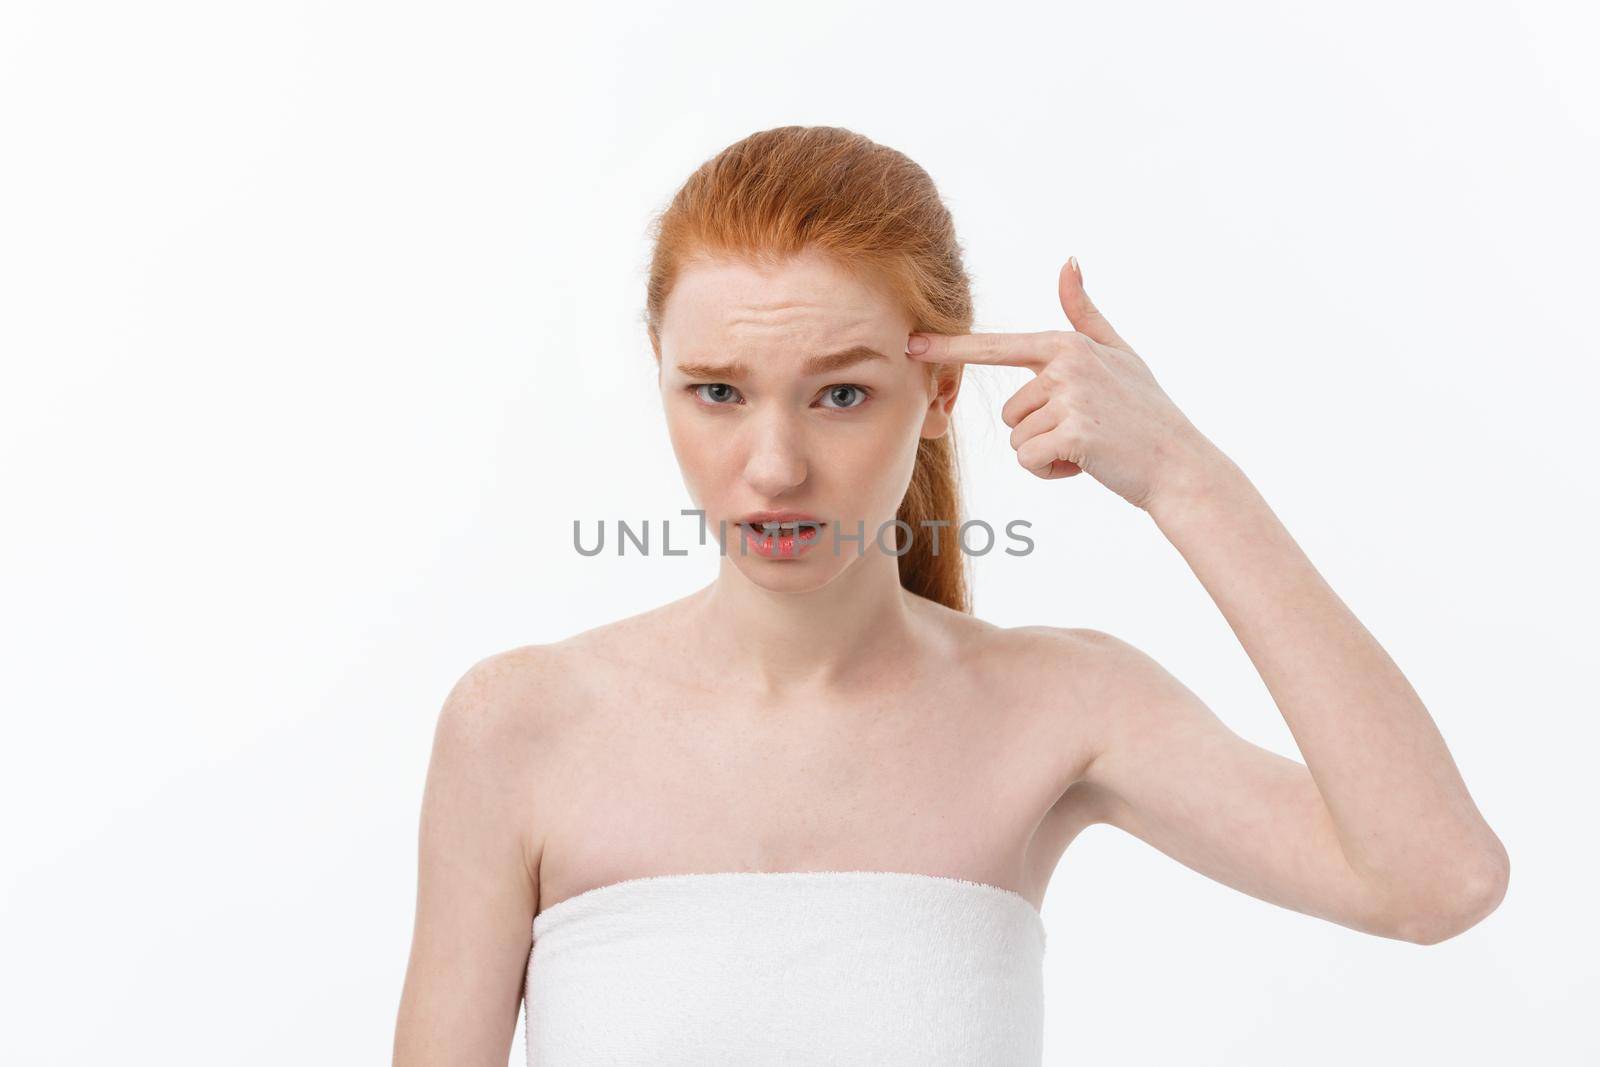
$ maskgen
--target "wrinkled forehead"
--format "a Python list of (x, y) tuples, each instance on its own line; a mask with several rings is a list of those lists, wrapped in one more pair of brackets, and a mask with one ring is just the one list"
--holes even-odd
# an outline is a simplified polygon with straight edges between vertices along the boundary
[(708, 346), (748, 348), (755, 352), (776, 343), (812, 347), (850, 343), (882, 343), (896, 333), (909, 331), (910, 320), (886, 288), (852, 274), (820, 256), (807, 254), (770, 266), (735, 260), (698, 260), (683, 268), (664, 308), (661, 333), (664, 352), (698, 350)]

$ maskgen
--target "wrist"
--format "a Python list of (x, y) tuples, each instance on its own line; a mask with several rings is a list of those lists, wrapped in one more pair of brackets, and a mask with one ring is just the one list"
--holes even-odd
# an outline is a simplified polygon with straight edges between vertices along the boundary
[(1159, 523), (1188, 513), (1210, 501), (1222, 498), (1249, 482), (1242, 470), (1209, 439), (1197, 432), (1184, 440), (1182, 446), (1174, 450), (1173, 460), (1145, 509)]

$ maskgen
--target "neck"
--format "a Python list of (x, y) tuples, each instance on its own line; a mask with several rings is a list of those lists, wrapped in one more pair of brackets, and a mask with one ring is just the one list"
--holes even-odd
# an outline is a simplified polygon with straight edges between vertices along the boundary
[[(756, 699), (780, 698), (844, 687), (882, 674), (883, 663), (899, 659), (913, 640), (913, 595), (900, 585), (897, 557), (871, 551), (823, 587), (797, 593), (764, 588), (747, 578), (730, 559), (724, 558), (717, 579), (694, 597), (692, 632), (703, 636), (699, 651), (734, 686), (753, 693)], [(764, 564), (777, 569), (804, 564)]]

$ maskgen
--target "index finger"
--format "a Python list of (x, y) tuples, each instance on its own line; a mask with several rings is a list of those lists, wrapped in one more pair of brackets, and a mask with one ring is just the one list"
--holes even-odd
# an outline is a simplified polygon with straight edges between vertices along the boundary
[[(1026, 333), (988, 332), (946, 335), (927, 333), (912, 333), (908, 339), (907, 355), (918, 361), (953, 363), (973, 363), (1024, 367), (1039, 371), (1059, 352), (1058, 330)], [(928, 346), (923, 352), (912, 352), (912, 343), (919, 339), (927, 340)]]

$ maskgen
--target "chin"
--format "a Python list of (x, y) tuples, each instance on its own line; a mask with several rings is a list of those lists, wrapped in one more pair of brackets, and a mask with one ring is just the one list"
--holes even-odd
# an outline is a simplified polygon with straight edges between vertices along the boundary
[(728, 557), (741, 574), (753, 584), (770, 592), (801, 593), (822, 588), (846, 571), (850, 560), (842, 556), (837, 559), (825, 555), (783, 560), (769, 560), (753, 554), (743, 557), (738, 556), (736, 547)]

